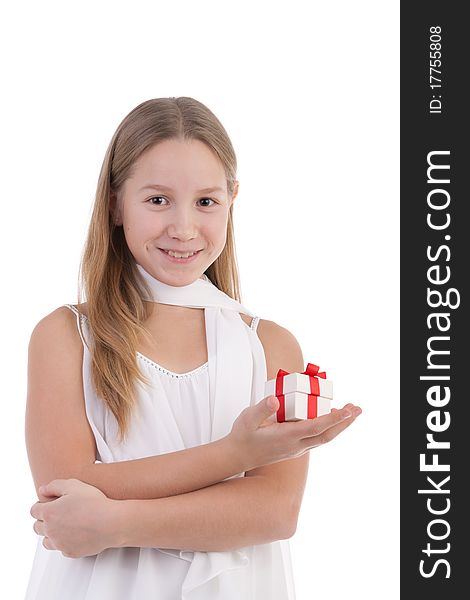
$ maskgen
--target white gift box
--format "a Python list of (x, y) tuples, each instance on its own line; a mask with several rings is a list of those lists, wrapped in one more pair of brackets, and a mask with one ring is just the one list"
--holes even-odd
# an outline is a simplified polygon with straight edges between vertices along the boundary
[[(280, 369), (277, 377), (265, 382), (265, 397), (272, 395), (277, 396), (280, 403), (279, 408), (274, 417), (278, 422), (311, 419), (331, 413), (331, 401), (333, 397), (333, 382), (327, 379), (324, 372), (319, 375), (319, 367), (309, 362), (304, 373), (295, 372), (289, 373)], [(281, 388), (276, 395), (276, 385), (278, 377), (280, 380)]]
[(331, 413), (331, 399), (320, 396), (315, 396), (311, 395), (310, 398), (305, 393), (299, 392), (292, 392), (285, 395), (284, 398), (285, 421), (289, 421), (304, 420), (308, 419), (308, 401), (316, 403), (316, 417)]
[[(309, 375), (294, 372), (283, 376), (283, 391), (284, 395), (295, 392), (301, 392), (307, 394), (311, 394), (311, 384)], [(333, 383), (331, 380), (314, 377), (318, 381), (319, 391), (319, 396), (329, 399), (333, 399)], [(265, 382), (265, 397), (272, 395), (276, 395), (276, 379), (272, 379)]]

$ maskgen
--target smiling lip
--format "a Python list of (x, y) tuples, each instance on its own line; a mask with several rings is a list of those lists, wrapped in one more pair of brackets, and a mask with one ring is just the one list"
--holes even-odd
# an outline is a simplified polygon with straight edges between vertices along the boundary
[(192, 250), (186, 249), (182, 250), (174, 249), (160, 248), (158, 249), (163, 250), (166, 252), (171, 251), (179, 253), (185, 253), (189, 252), (190, 253), (194, 252), (198, 252), (201, 250)]
[(168, 252), (161, 248), (159, 248), (159, 249), (170, 262), (183, 264), (189, 263), (195, 260), (198, 256), (201, 251), (201, 250), (197, 251), (191, 256), (187, 258), (180, 258), (174, 257), (168, 254)]

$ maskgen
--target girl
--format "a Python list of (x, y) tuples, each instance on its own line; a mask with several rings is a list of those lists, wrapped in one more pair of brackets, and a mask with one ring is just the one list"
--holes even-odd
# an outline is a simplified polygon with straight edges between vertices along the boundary
[(154, 99), (141, 103), (124, 118), (111, 140), (100, 173), (93, 212), (80, 270), (85, 302), (59, 307), (37, 323), (29, 343), (26, 436), (28, 456), (39, 501), (31, 508), (38, 543), (25, 600), (196, 600), (223, 599), (284, 600), (295, 598), (288, 541), (295, 531), (307, 474), (309, 450), (335, 437), (352, 423), (361, 410), (351, 404), (314, 420), (277, 423), (275, 414), (279, 404), (274, 395), (263, 399), (264, 381), (275, 377), (279, 368), (302, 373), (305, 364), (299, 344), (289, 331), (271, 321), (261, 320), (241, 304), (234, 241), (233, 206), (238, 190), (235, 153), (224, 127), (207, 107), (190, 97)]

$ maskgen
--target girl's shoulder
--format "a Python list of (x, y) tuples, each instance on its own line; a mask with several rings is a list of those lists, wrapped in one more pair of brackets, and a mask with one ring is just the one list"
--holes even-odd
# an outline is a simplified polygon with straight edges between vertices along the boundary
[(279, 367), (289, 372), (303, 372), (303, 361), (304, 363), (301, 347), (295, 336), (286, 328), (271, 320), (260, 319), (257, 328), (257, 332), (265, 353), (268, 375), (268, 379), (275, 377)]
[(74, 317), (73, 312), (77, 313), (77, 312), (84, 316), (87, 316), (86, 303), (76, 305), (72, 304), (66, 304), (59, 306), (43, 317), (37, 322), (33, 330), (33, 333), (37, 331), (46, 332), (60, 332), (65, 328), (72, 329), (76, 329), (70, 325), (76, 321), (76, 317)]
[(88, 315), (87, 310), (87, 304), (85, 301), (84, 303), (78, 304), (73, 304), (65, 305), (62, 307), (70, 311), (69, 307), (72, 306), (75, 310), (85, 317), (89, 316)]
[(73, 359), (81, 357), (83, 337), (80, 330), (77, 326), (77, 318), (67, 306), (62, 305), (49, 313), (38, 321), (31, 332), (29, 343), (29, 352), (32, 358), (39, 357), (38, 361), (45, 352), (50, 358), (64, 352)]

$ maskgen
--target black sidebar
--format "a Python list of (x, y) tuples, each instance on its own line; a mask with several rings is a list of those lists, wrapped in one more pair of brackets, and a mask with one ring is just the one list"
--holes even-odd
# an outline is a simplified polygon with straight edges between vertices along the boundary
[(400, 89), (401, 133), (401, 253), (400, 257), (401, 277), (401, 418), (401, 506), (401, 599), (450, 600), (469, 596), (470, 554), (468, 547), (470, 503), (466, 490), (470, 488), (470, 433), (469, 429), (470, 383), (469, 315), (470, 207), (470, 141), (468, 88), (470, 25), (463, 13), (465, 3), (428, 1), (424, 2), (401, 2), (401, 85)]

